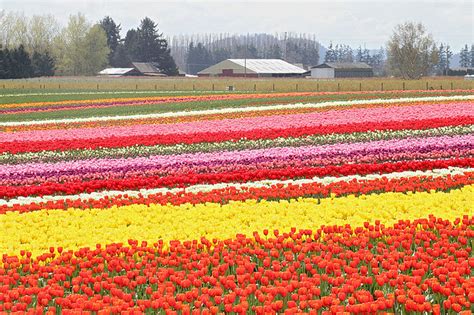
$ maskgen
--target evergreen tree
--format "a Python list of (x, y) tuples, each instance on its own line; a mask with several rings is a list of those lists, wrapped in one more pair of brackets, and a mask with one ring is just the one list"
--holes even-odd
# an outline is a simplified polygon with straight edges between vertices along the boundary
[(332, 62), (336, 62), (337, 58), (336, 57), (336, 52), (333, 46), (332, 41), (329, 45), (325, 55), (325, 59), (324, 61), (325, 63)]
[(5, 59), (6, 63), (6, 67), (7, 77), (5, 78), (12, 79), (17, 78), (16, 73), (16, 63), (13, 52), (14, 52), (14, 49), (6, 49), (6, 57)]
[(196, 73), (201, 70), (196, 71), (195, 66), (197, 65), (196, 62), (196, 56), (197, 56), (195, 47), (193, 42), (191, 42), (188, 47), (188, 49), (186, 57), (186, 73), (191, 74), (196, 74)]
[(110, 62), (109, 60), (110, 64), (114, 67), (125, 68), (130, 67), (131, 63), (131, 60), (127, 50), (124, 44), (122, 43), (118, 43), (120, 44), (116, 47), (115, 51), (111, 57)]
[(170, 53), (166, 39), (164, 39), (162, 34), (158, 32), (157, 25), (150, 18), (146, 17), (141, 22), (141, 24), (137, 31), (137, 35), (138, 35), (135, 55), (136, 59), (135, 61), (154, 63), (162, 72), (168, 75), (178, 75), (178, 70), (174, 61)]
[(305, 48), (302, 52), (302, 62), (303, 66), (307, 66), (309, 67), (313, 66), (318, 65), (319, 61), (319, 50), (315, 47), (311, 47), (313, 48)]
[(108, 56), (108, 60), (110, 65), (115, 67), (118, 66), (113, 63), (115, 53), (120, 42), (120, 34), (121, 26), (116, 24), (112, 18), (107, 16), (100, 21), (100, 25), (104, 30), (106, 34), (107, 38), (107, 44), (110, 51)]
[(215, 50), (212, 52), (212, 64), (215, 64), (227, 59), (231, 58), (231, 52), (228, 50), (224, 48), (220, 48)]
[[(366, 48), (365, 48), (362, 55), (362, 60), (360, 61), (368, 64), (373, 63), (372, 58), (373, 60), (373, 56), (370, 55), (370, 51)], [(383, 57), (383, 52), (382, 54), (382, 59)], [(379, 52), (380, 54), (380, 51)]]
[(461, 50), (460, 53), (460, 66), (463, 67), (468, 68), (470, 65), (470, 55), (467, 43)]
[(27, 78), (35, 76), (48, 75), (53, 75), (54, 71), (54, 62), (50, 54), (46, 51), (43, 53), (34, 52), (32, 59), (29, 55), (21, 44), (19, 47), (12, 49), (2, 49), (0, 45), (0, 79), (14, 79)]
[(237, 45), (235, 51), (232, 55), (233, 58), (237, 58), (242, 59), (246, 58), (247, 59), (257, 59), (260, 57), (256, 48), (253, 44), (248, 45), (242, 44), (244, 45)]
[(0, 79), (6, 79), (10, 77), (9, 57), (9, 53), (8, 49), (2, 49), (1, 44), (0, 47)]
[(33, 76), (33, 69), (30, 58), (23, 45), (20, 45), (19, 47), (11, 51), (11, 68), (12, 78), (27, 78)]
[(445, 47), (442, 42), (438, 48), (439, 60), (437, 66), (437, 73), (441, 75), (445, 74), (445, 72), (447, 67), (446, 52)]
[(385, 74), (384, 68), (385, 64), (385, 52), (383, 48), (381, 47), (378, 52), (369, 57), (369, 59), (367, 63), (368, 64), (373, 68), (374, 74), (379, 76)]
[(351, 47), (347, 45), (344, 45), (342, 49), (342, 61), (344, 62), (348, 62), (352, 63), (353, 61), (353, 51)]
[(157, 30), (157, 25), (150, 18), (146, 17), (141, 22), (141, 24), (137, 31), (138, 38), (137, 39), (137, 49), (136, 53), (137, 61), (142, 62), (159, 62), (159, 55), (162, 49), (161, 44), (161, 34), (159, 34)]
[[(354, 57), (352, 48), (348, 45), (342, 44), (337, 44), (335, 48), (335, 62), (352, 62), (354, 61)], [(360, 55), (361, 60), (368, 58), (364, 55), (365, 51), (361, 51), (361, 57)]]
[(335, 49), (335, 62), (341, 62), (343, 58), (343, 51), (342, 46), (341, 46), (338, 44), (336, 44)]
[(302, 52), (298, 44), (295, 40), (289, 39), (286, 42), (286, 44), (285, 61), (289, 62), (298, 63), (302, 63), (302, 56), (301, 54)]
[(135, 29), (130, 29), (129, 31), (128, 29), (124, 42), (124, 46), (126, 53), (127, 57), (129, 60), (138, 61), (138, 40), (139, 42), (138, 35), (138, 31)]
[(257, 48), (252, 44), (247, 47), (247, 57), (245, 58), (252, 59), (257, 59), (259, 58), (259, 54)]
[(282, 52), (280, 46), (277, 44), (273, 44), (270, 48), (268, 54), (267, 53), (267, 58), (272, 59), (282, 59)]
[(178, 68), (172, 56), (171, 57), (171, 52), (169, 48), (167, 48), (164, 52), (162, 56), (160, 61), (157, 66), (163, 73), (169, 76), (173, 76), (179, 74)]
[(364, 59), (363, 51), (362, 50), (361, 46), (359, 46), (357, 50), (355, 58), (356, 62), (365, 62)]
[(470, 54), (470, 67), (474, 68), (474, 45), (471, 45)]
[(52, 76), (54, 75), (54, 71), (55, 65), (54, 60), (48, 52), (46, 50), (44, 53), (40, 53), (36, 51), (35, 51), (32, 56), (31, 63), (32, 61), (33, 72), (33, 76), (35, 77), (48, 76)]
[(193, 42), (190, 42), (187, 58), (187, 72), (191, 74), (196, 74), (200, 71), (208, 67), (212, 64), (212, 58), (209, 52), (202, 43), (198, 43), (195, 47)]
[(453, 54), (451, 50), (449, 45), (446, 45), (445, 51), (446, 53), (446, 68), (449, 69), (450, 69), (450, 61), (452, 57)]

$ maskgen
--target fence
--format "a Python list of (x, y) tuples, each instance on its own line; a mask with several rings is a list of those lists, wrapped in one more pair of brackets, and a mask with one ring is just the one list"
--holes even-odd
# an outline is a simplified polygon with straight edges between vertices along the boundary
[(128, 90), (146, 91), (229, 91), (229, 87), (238, 92), (307, 92), (372, 91), (411, 90), (445, 90), (474, 89), (474, 81), (446, 78), (442, 79), (422, 80), (372, 79), (362, 80), (343, 80), (323, 81), (307, 79), (255, 79), (251, 80), (235, 79), (138, 79), (132, 79), (68, 78), (55, 78), (49, 79), (7, 80), (0, 81), (0, 92), (8, 90), (18, 90), (53, 91), (57, 90), (110, 91)]

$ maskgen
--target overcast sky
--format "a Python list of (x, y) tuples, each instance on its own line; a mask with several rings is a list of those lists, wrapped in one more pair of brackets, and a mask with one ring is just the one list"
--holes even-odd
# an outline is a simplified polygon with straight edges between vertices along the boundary
[(327, 45), (330, 41), (348, 44), (352, 46), (365, 45), (369, 48), (378, 48), (386, 42), (396, 24), (406, 21), (421, 21), (438, 41), (450, 43), (456, 53), (466, 43), (474, 43), (474, 1), (470, 0), (431, 1), (423, 0), (354, 0), (272, 1), (268, 0), (254, 1), (223, 0), (217, 1), (178, 0), (172, 1), (146, 0), (0, 0), (1, 9), (23, 12), (27, 15), (40, 14), (54, 14), (62, 24), (66, 24), (69, 15), (82, 11), (91, 22), (97, 21), (106, 15), (110, 15), (117, 23), (121, 23), (123, 31), (138, 26), (140, 19), (147, 15), (157, 21), (160, 29), (167, 36), (181, 34), (226, 32), (243, 34), (250, 33), (303, 32), (316, 34), (322, 44)]

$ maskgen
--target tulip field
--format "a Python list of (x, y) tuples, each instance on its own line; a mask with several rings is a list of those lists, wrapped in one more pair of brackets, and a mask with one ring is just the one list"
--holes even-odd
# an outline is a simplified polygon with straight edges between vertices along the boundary
[(420, 90), (412, 91), (245, 93), (192, 93), (139, 96), (129, 95), (51, 100), (36, 93), (34, 101), (18, 102), (11, 97), (0, 100), (0, 314), (300, 314), (472, 314), (474, 307), (474, 90)]

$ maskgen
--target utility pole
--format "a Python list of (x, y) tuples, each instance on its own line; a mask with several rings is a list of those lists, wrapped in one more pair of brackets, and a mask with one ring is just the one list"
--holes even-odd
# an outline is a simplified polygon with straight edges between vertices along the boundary
[(249, 34), (248, 32), (245, 40), (246, 44), (246, 45), (244, 57), (244, 77), (246, 77), (247, 71), (246, 63), (248, 50), (248, 40)]

